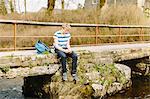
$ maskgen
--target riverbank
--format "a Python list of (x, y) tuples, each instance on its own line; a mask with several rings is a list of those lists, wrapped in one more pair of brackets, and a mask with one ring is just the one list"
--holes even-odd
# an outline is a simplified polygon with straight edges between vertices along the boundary
[[(112, 96), (105, 98), (108, 99), (106, 98), (113, 99), (123, 99), (131, 98), (133, 99), (138, 98), (142, 99), (141, 98), (149, 99), (150, 97), (150, 83), (149, 85), (150, 79), (148, 78), (146, 78), (142, 79), (138, 77), (134, 77), (134, 79), (132, 76), (132, 82), (133, 82), (131, 87), (127, 90), (126, 91), (122, 91), (122, 93), (118, 93)], [(0, 85), (0, 98), (3, 99), (13, 99), (11, 98), (20, 99), (28, 99), (24, 97), (22, 93), (23, 78), (16, 78), (14, 79), (1, 79), (0, 82), (1, 82)]]
[(134, 99), (150, 99), (150, 77), (146, 76), (148, 77), (139, 76), (135, 75), (137, 76), (133, 76), (132, 79), (132, 85), (128, 90), (121, 92), (123, 93), (118, 93), (108, 98), (111, 99), (131, 99), (129, 98)]
[[(122, 64), (115, 64), (116, 59), (119, 61), (124, 61), (126, 64), (126, 60), (130, 60), (136, 58), (144, 58), (148, 56), (149, 56), (149, 52), (149, 48), (143, 48), (139, 49), (127, 49), (111, 51), (106, 53), (106, 51), (101, 53), (95, 52), (85, 51), (87, 50), (78, 51), (79, 57), (78, 72), (80, 81), (79, 82), (77, 85), (75, 85), (71, 83), (66, 83), (65, 86), (63, 86), (68, 92), (67, 91), (67, 95), (73, 95), (69, 93), (70, 89), (70, 88), (76, 92), (78, 96), (78, 91), (80, 92), (79, 94), (80, 94), (79, 97), (85, 95), (86, 97), (89, 96), (95, 95), (96, 97), (99, 96), (104, 96), (107, 94), (111, 95), (120, 91), (123, 89), (125, 89), (131, 85), (127, 85), (130, 84), (131, 72), (127, 66), (129, 66), (129, 64), (124, 65)], [(52, 77), (50, 82), (49, 82), (51, 87), (54, 91), (54, 96), (56, 91), (54, 90), (61, 88), (62, 88), (61, 76), (59, 71), (57, 71), (53, 77)], [(37, 84), (45, 84), (42, 82), (38, 83), (37, 79), (36, 81), (32, 80), (34, 81), (30, 83), (38, 86), (35, 87), (37, 88), (40, 86)], [(29, 58), (33, 55), (29, 56), (28, 56), (30, 61), (27, 63), (39, 61), (35, 59), (38, 58)], [(60, 89), (58, 93), (57, 94), (58, 96), (65, 95), (61, 93), (62, 90)], [(11, 56), (13, 57), (4, 57), (7, 58), (11, 58), (11, 61), (17, 57)], [(26, 92), (30, 92), (28, 90), (32, 88), (26, 87), (26, 91)], [(69, 69), (70, 71), (70, 62), (72, 61), (69, 61), (68, 71)], [(25, 83), (23, 88), (25, 88), (26, 84), (28, 87), (28, 83)], [(37, 76), (37, 78), (41, 76), (35, 75), (31, 75), (33, 76)], [(80, 88), (80, 91), (78, 90), (74, 90), (77, 88)], [(71, 77), (70, 76), (69, 81), (71, 81)], [(16, 88), (11, 89), (14, 90), (16, 90)], [(67, 87), (71, 85), (72, 87)], [(40, 94), (38, 95), (43, 95), (39, 92)], [(149, 67), (149, 62), (148, 63), (147, 67), (148, 65)], [(139, 62), (135, 62), (136, 64)], [(27, 65), (30, 66), (31, 64)], [(46, 88), (45, 92), (47, 90)], [(52, 91), (50, 90), (49, 90), (50, 92)], [(23, 58), (18, 58), (21, 59)], [(32, 68), (31, 66), (30, 69)], [(38, 89), (37, 92), (38, 94)], [(148, 58), (149, 61), (149, 57)]]
[(103, 97), (107, 95), (111, 95), (114, 94), (131, 86), (131, 79), (130, 81), (131, 75), (131, 69), (127, 66), (120, 64), (115, 64), (112, 59), (109, 55), (105, 55), (101, 53), (96, 53), (88, 51), (78, 51), (79, 56), (78, 61), (78, 68), (77, 68), (79, 80), (77, 83), (72, 82), (72, 78), (70, 74), (71, 68), (71, 61), (69, 58), (68, 63), (68, 81), (64, 82), (61, 81), (61, 71), (59, 70), (55, 73), (48, 76), (49, 75), (37, 75), (29, 76), (24, 78), (23, 92), (25, 96), (29, 97), (52, 98), (60, 98), (82, 99), (95, 97)]

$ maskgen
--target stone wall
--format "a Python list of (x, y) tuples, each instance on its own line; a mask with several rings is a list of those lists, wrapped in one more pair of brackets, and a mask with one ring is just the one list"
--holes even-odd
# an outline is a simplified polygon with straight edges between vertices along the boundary
[(24, 56), (26, 55), (22, 56), (23, 55), (16, 56), (10, 55), (12, 56), (6, 56), (0, 57), (0, 78), (14, 78), (20, 76), (25, 77), (23, 76), (39, 75), (48, 74), (52, 74), (56, 72), (59, 68), (60, 66), (59, 61), (56, 57), (56, 55), (52, 54), (46, 54), (40, 55), (36, 54), (34, 55), (30, 55)]
[[(18, 76), (22, 76), (37, 75), (47, 74), (54, 73), (58, 70), (60, 66), (59, 61), (56, 56), (55, 54), (44, 54), (42, 55), (32, 54), (30, 55), (12, 55), (0, 57), (0, 78), (6, 77), (7, 78), (13, 78)], [(95, 58), (93, 60), (92, 58), (87, 61), (89, 61), (88, 65), (90, 65), (90, 62), (102, 64), (114, 63), (128, 60), (144, 58), (145, 57), (149, 57), (150, 55), (150, 48), (145, 48), (139, 49), (133, 48), (135, 49), (125, 49), (109, 51), (97, 52), (93, 52), (93, 54)], [(150, 74), (150, 66), (148, 63), (145, 68), (146, 72), (146, 74)], [(84, 51), (77, 51), (78, 54), (88, 53), (88, 51)], [(91, 57), (91, 54), (89, 54), (89, 56), (87, 55), (82, 58), (86, 58), (84, 59)], [(136, 66), (141, 67), (143, 66), (138, 65)], [(150, 62), (150, 57), (149, 60)], [(142, 69), (144, 68), (140, 68)]]
[[(78, 75), (79, 79), (76, 83), (72, 81), (72, 78), (70, 74), (71, 65), (71, 61), (72, 60), (68, 59), (68, 81), (66, 82), (62, 82), (61, 79), (61, 74), (60, 72), (61, 70), (59, 62), (55, 54), (32, 55), (16, 56), (13, 55), (0, 57), (0, 77), (2, 78), (6, 77), (7, 78), (12, 78), (20, 76), (25, 77), (24, 80), (23, 92), (25, 96), (43, 97), (60, 98), (60, 99), (67, 98), (77, 99), (79, 98), (98, 97), (103, 97), (106, 95), (111, 95), (121, 90), (125, 89), (131, 85), (131, 70), (128, 66), (121, 64), (117, 64), (114, 62), (119, 62), (128, 60), (141, 58), (150, 56), (150, 50), (149, 48), (147, 49), (127, 49), (111, 51), (99, 52), (81, 51), (77, 51), (79, 57), (78, 62)], [(29, 89), (33, 91), (32, 95), (29, 90)], [(138, 65), (139, 68), (142, 65)], [(148, 67), (149, 69), (149, 64)]]
[[(71, 61), (69, 58), (68, 67), (68, 73), (67, 71), (68, 77), (68, 81), (64, 82), (62, 82), (61, 77), (61, 70), (57, 71), (54, 75), (48, 76), (49, 77), (49, 82), (40, 80), (47, 77), (47, 75), (39, 76), (35, 76), (25, 77), (24, 80), (23, 92), (25, 96), (32, 96), (36, 97), (45, 98), (45, 97), (55, 99), (53, 98), (60, 99), (85, 99), (85, 98), (89, 99), (92, 97), (103, 97), (107, 94), (111, 95), (130, 86), (131, 84), (131, 79), (130, 81), (131, 75), (131, 69), (128, 67), (124, 65), (120, 64), (114, 64), (112, 59), (111, 59), (109, 55), (100, 55), (97, 53), (93, 53), (86, 51), (79, 51), (78, 54), (79, 54), (78, 65), (78, 74), (79, 80), (76, 82), (74, 82), (71, 75), (70, 76), (71, 65)], [(29, 90), (29, 89), (32, 90), (32, 95)], [(30, 88), (28, 87), (31, 86)]]

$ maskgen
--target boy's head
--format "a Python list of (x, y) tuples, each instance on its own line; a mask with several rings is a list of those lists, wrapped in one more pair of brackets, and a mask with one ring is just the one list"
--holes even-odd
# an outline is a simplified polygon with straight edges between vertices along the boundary
[(62, 26), (62, 28), (66, 34), (68, 32), (72, 29), (71, 28), (70, 24), (66, 23), (65, 22)]

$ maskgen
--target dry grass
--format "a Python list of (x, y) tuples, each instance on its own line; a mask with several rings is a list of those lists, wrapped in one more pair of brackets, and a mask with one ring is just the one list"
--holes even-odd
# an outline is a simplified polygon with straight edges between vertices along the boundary
[(132, 24), (145, 24), (146, 22), (146, 16), (145, 18), (144, 14), (140, 8), (134, 5), (127, 5), (129, 6), (123, 5), (125, 6), (121, 5), (116, 7), (114, 6), (112, 6), (107, 8), (103, 11), (102, 12), (100, 17), (101, 21), (101, 23), (106, 24), (118, 24), (116, 25), (129, 24), (127, 25)]
[[(131, 5), (127, 5), (129, 6), (106, 7), (102, 12), (91, 9), (91, 10), (82, 9), (78, 10), (70, 11), (65, 11), (61, 13), (56, 13), (51, 16), (48, 16), (45, 12), (35, 13), (27, 13), (26, 15), (22, 14), (14, 14), (16, 13), (9, 15), (0, 15), (0, 19), (6, 19), (25, 20), (35, 21), (54, 22), (60, 22), (79, 23), (92, 23), (111, 24), (126, 24), (124, 25), (133, 24), (148, 24), (147, 20), (148, 21), (141, 10), (135, 6)], [(21, 25), (17, 26), (17, 35), (22, 36), (38, 36), (43, 35), (41, 36), (54, 35), (52, 34), (60, 28), (61, 27), (57, 27), (37, 26), (28, 26)], [(25, 47), (34, 46), (35, 42), (40, 39), (49, 45), (52, 45), (53, 39), (54, 38), (17, 38), (17, 46), (20, 47)], [(94, 35), (95, 33), (95, 28), (72, 28), (72, 35)], [(72, 38), (71, 44), (76, 44), (74, 45), (81, 44), (88, 44), (95, 43), (95, 38), (94, 38), (88, 37), (90, 38)], [(8, 36), (13, 35), (13, 25), (0, 25), (0, 36)], [(119, 30), (118, 29), (102, 28), (100, 30), (100, 34), (103, 35), (114, 35), (118, 34)], [(13, 38), (1, 38), (0, 43), (0, 47), (12, 47), (13, 45), (12, 40), (13, 42)], [(118, 38), (114, 37), (108, 37), (106, 38), (98, 38), (98, 43), (111, 43), (118, 42)], [(130, 35), (133, 34), (138, 34), (139, 29), (123, 29), (121, 34), (126, 34)], [(125, 37), (121, 39), (123, 40), (121, 41), (138, 41), (140, 37)], [(144, 33), (149, 33), (149, 30), (145, 30)], [(145, 40), (149, 40), (149, 37), (145, 37)], [(98, 22), (96, 15), (100, 15), (98, 18)]]

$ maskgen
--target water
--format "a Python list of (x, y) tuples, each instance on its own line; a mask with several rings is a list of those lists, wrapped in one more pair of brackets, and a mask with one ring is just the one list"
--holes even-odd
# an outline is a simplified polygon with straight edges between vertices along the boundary
[[(106, 97), (109, 99), (150, 99), (150, 78), (146, 77), (142, 77), (136, 76), (138, 77), (132, 77), (132, 81), (133, 83), (130, 89), (122, 93), (119, 93), (114, 95), (110, 97)], [(0, 82), (0, 99), (28, 99), (26, 98), (22, 95), (22, 91), (23, 79), (21, 78), (16, 78), (14, 79), (1, 79)]]
[(150, 99), (150, 77), (149, 77), (135, 76), (137, 77), (132, 77), (132, 85), (129, 89), (124, 92), (119, 94), (120, 93), (113, 95), (115, 96), (108, 97), (111, 99)]
[(22, 91), (23, 79), (21, 78), (17, 78), (13, 79), (1, 79), (0, 82), (0, 99), (25, 99), (23, 95), (22, 96)]

